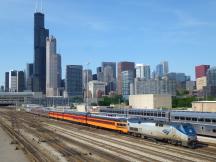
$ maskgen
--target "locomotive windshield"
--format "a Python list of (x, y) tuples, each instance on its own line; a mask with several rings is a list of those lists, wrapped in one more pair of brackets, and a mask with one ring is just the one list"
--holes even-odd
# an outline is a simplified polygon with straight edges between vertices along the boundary
[(192, 125), (188, 124), (187, 125), (183, 125), (184, 130), (186, 134), (191, 135), (195, 135), (196, 134), (195, 130)]
[(175, 127), (176, 129), (185, 134), (190, 135), (196, 135), (195, 129), (194, 129), (192, 125), (188, 124), (176, 124)]

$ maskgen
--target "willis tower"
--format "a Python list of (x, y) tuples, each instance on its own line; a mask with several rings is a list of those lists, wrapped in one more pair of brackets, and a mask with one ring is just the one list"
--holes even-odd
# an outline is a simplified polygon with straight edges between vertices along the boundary
[(33, 87), (33, 91), (36, 92), (41, 92), (45, 93), (46, 87), (46, 39), (49, 35), (49, 30), (44, 27), (44, 14), (41, 12), (36, 11), (34, 14), (34, 70)]

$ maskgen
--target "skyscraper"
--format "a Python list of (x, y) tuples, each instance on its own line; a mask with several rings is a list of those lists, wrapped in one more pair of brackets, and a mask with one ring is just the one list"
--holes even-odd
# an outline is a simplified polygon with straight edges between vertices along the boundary
[(119, 62), (118, 65), (118, 86), (117, 84), (118, 90), (118, 94), (121, 95), (122, 93), (122, 72), (125, 71), (131, 70), (135, 70), (135, 63), (133, 62), (128, 62), (124, 61), (126, 62)]
[(92, 81), (92, 70), (88, 69), (84, 69), (86, 70), (83, 70), (83, 88), (86, 90), (88, 83), (88, 82)]
[(23, 92), (25, 89), (25, 75), (24, 71), (18, 71), (17, 74), (17, 91), (19, 92)]
[(165, 75), (169, 73), (169, 70), (168, 61), (162, 61), (161, 63), (163, 67), (163, 75)]
[(5, 92), (9, 92), (9, 72), (5, 72)]
[(198, 78), (205, 77), (207, 75), (207, 71), (210, 67), (210, 65), (199, 65), (195, 67), (195, 71), (196, 79)]
[(26, 69), (26, 90), (31, 91), (33, 91), (33, 63), (28, 63)]
[(45, 93), (46, 85), (46, 37), (50, 36), (49, 35), (49, 30), (44, 28), (44, 14), (40, 12), (36, 12), (34, 15), (34, 67), (33, 86), (33, 90), (36, 92), (41, 92)]
[(161, 78), (163, 75), (163, 65), (162, 64), (158, 64), (156, 67), (156, 78)]
[(99, 81), (103, 81), (103, 76), (102, 67), (97, 67), (97, 80)]
[(20, 71), (12, 70), (8, 73), (9, 75), (9, 92), (23, 92), (25, 87), (24, 71)]
[(122, 93), (123, 97), (128, 99), (128, 97), (131, 93), (130, 94), (131, 90), (131, 84), (135, 83), (134, 82), (134, 74), (135, 76), (134, 71), (132, 68), (131, 70), (123, 71), (122, 72)]
[(51, 36), (46, 39), (46, 96), (58, 96), (59, 94), (59, 92), (58, 92), (61, 85), (61, 57), (60, 55), (56, 53), (56, 39), (52, 36)]
[(216, 67), (211, 67), (213, 68), (209, 68), (207, 72), (207, 86), (216, 86)]
[(18, 91), (17, 82), (17, 71), (15, 70), (11, 70), (9, 73), (9, 92), (17, 92)]
[(150, 71), (150, 66), (148, 65), (140, 64), (136, 64), (136, 68), (135, 66), (136, 70), (136, 78), (139, 78), (149, 80), (150, 78), (150, 74), (151, 76)]
[(66, 68), (66, 73), (65, 86), (65, 90), (68, 97), (73, 96), (73, 97), (77, 96), (82, 97), (83, 95), (83, 85), (82, 87), (83, 80), (82, 75), (83, 67), (80, 65), (67, 65)]
[[(116, 79), (116, 62), (102, 62), (102, 70), (104, 74), (104, 77), (106, 80), (107, 76), (105, 75), (110, 75), (110, 72), (106, 73), (107, 71), (106, 70), (107, 68), (112, 69), (108, 71), (111, 71), (113, 79)], [(103, 80), (106, 82), (108, 81)]]

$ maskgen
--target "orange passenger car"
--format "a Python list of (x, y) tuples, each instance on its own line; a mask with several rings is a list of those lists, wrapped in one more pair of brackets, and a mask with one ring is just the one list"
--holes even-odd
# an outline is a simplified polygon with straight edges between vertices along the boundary
[(49, 114), (49, 117), (60, 119), (63, 119), (64, 115), (62, 112), (51, 112), (51, 111), (47, 114)]
[(64, 120), (66, 120), (80, 123), (85, 124), (86, 124), (86, 113), (79, 113), (77, 112), (69, 113), (70, 112), (64, 114)]
[(90, 125), (98, 127), (103, 128), (114, 130), (123, 133), (128, 133), (127, 122), (128, 121), (124, 118), (120, 117), (112, 117), (99, 115), (87, 113), (77, 112), (49, 112), (49, 117), (60, 119), (65, 119), (63, 120), (71, 121), (84, 124)]
[(127, 124), (127, 120), (125, 118), (115, 117), (102, 116), (98, 115), (89, 114), (87, 117), (87, 124), (103, 128), (105, 128), (121, 132), (122, 133), (128, 133)]

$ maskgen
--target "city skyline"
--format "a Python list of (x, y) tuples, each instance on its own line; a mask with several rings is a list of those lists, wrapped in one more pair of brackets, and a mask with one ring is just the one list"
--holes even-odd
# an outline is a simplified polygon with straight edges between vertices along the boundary
[[(82, 65), (86, 69), (86, 63), (91, 62), (89, 67), (95, 73), (96, 67), (100, 65), (102, 61), (109, 62), (113, 62), (128, 61), (151, 65), (151, 69), (154, 70), (156, 65), (160, 62), (164, 60), (168, 61), (170, 72), (183, 72), (190, 76), (194, 79), (195, 72), (194, 65), (207, 64), (214, 66), (215, 55), (216, 49), (215, 45), (216, 39), (216, 30), (213, 30), (216, 26), (214, 7), (216, 3), (210, 0), (204, 2), (191, 0), (190, 2), (186, 1), (176, 2), (167, 1), (165, 4), (161, 1), (144, 2), (140, 0), (133, 1), (125, 0), (102, 2), (95, 0), (91, 2), (75, 1), (69, 2), (63, 1), (62, 3), (47, 1), (44, 2), (44, 11), (46, 18), (45, 26), (51, 30), (56, 35), (62, 57), (62, 66), (63, 74), (65, 74), (66, 66), (72, 64)], [(33, 42), (33, 17), (35, 6), (35, 1), (28, 2), (23, 0), (18, 1), (12, 0), (1, 3), (0, 10), (0, 18), (2, 27), (6, 30), (0, 30), (1, 38), (0, 38), (2, 57), (2, 65), (0, 71), (0, 84), (4, 86), (4, 73), (13, 69), (20, 70), (24, 70), (27, 63), (33, 62), (34, 47)], [(200, 9), (209, 10), (200, 15)], [(56, 10), (60, 11), (57, 15)]]

